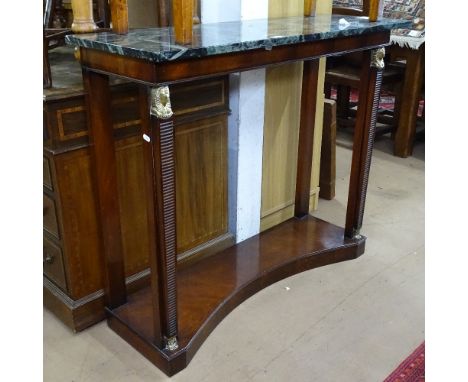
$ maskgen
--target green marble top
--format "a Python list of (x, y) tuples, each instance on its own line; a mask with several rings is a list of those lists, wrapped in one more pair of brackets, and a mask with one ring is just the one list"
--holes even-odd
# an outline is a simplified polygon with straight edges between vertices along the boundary
[[(102, 33), (66, 36), (67, 44), (100, 50), (115, 54), (157, 62), (163, 62), (223, 54), (258, 49), (271, 49), (278, 46), (366, 34), (410, 26), (411, 21), (388, 19), (382, 19), (376, 22), (369, 22), (367, 18), (352, 16), (322, 15), (313, 17), (296, 17), (204, 24), (194, 26), (193, 43), (186, 46), (175, 44), (173, 28), (151, 28), (130, 30), (128, 34)], [(345, 19), (347, 23), (340, 22), (340, 19)]]

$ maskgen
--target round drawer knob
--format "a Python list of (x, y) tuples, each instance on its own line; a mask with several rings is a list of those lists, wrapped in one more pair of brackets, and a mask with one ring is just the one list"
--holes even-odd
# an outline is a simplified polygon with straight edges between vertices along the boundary
[(46, 254), (45, 258), (43, 259), (43, 263), (48, 264), (52, 264), (54, 260), (54, 256), (50, 255), (51, 254)]

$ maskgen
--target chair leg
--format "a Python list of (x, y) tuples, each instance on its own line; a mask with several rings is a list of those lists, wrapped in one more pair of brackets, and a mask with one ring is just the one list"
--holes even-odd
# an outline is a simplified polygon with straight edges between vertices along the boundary
[(324, 94), (326, 99), (331, 99), (332, 84), (327, 82), (325, 82), (324, 87)]
[(333, 100), (325, 99), (324, 106), (323, 131), (322, 138), (319, 185), (320, 189), (319, 193), (319, 197), (328, 200), (332, 200), (335, 196), (336, 166), (336, 102)]
[(50, 63), (49, 61), (48, 42), (46, 39), (43, 39), (43, 87), (44, 89), (53, 87), (52, 86), (52, 81)]
[(406, 67), (402, 93), (402, 98), (400, 115), (398, 127), (395, 136), (394, 155), (405, 158), (412, 155), (413, 143), (416, 127), (417, 112), (419, 104), (419, 97), (421, 93), (422, 84), (424, 73), (424, 49), (420, 48), (421, 51), (417, 50), (409, 50), (406, 56)]
[(338, 85), (337, 88), (337, 116), (340, 118), (347, 118), (349, 117), (350, 97), (350, 87), (341, 85)]
[(393, 141), (395, 139), (395, 135), (397, 130), (400, 118), (401, 103), (402, 93), (401, 95), (402, 89), (401, 85), (399, 85), (395, 95), (394, 107), (393, 114), (392, 130), (391, 137)]

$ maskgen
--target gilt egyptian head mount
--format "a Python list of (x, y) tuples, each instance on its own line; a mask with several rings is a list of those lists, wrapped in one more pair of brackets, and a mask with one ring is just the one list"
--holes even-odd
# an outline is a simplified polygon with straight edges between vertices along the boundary
[(173, 113), (171, 105), (170, 94), (168, 86), (161, 86), (163, 87), (151, 88), (151, 104), (150, 113), (160, 119), (168, 119), (172, 117)]

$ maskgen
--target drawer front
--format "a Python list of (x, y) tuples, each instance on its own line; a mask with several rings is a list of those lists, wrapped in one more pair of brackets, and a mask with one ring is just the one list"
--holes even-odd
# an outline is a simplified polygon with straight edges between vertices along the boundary
[(47, 157), (43, 157), (43, 185), (48, 188), (48, 189), (53, 190), (52, 179), (50, 165), (49, 159)]
[[(87, 114), (84, 96), (77, 96), (61, 100), (52, 102), (46, 105), (46, 112), (50, 122), (51, 136), (52, 140), (59, 144), (72, 144), (78, 142), (86, 142), (88, 137), (87, 118)], [(132, 133), (136, 134), (140, 129), (140, 121), (138, 101), (138, 87), (134, 85), (122, 85), (111, 88), (111, 114), (113, 126), (117, 134), (127, 134)]]
[(63, 258), (61, 249), (56, 245), (46, 238), (44, 236), (43, 241), (43, 271), (46, 276), (64, 291), (67, 291), (67, 286), (63, 262)]
[(84, 97), (75, 97), (58, 102), (54, 102), (46, 107), (46, 111), (50, 125), (51, 131), (51, 138), (57, 142), (66, 141), (86, 136), (87, 134), (87, 119), (84, 103)]
[[(170, 89), (172, 106), (175, 114), (176, 123), (181, 123), (228, 112), (228, 76), (211, 79), (196, 81), (188, 83), (171, 85)], [(59, 145), (86, 144), (88, 136), (85, 99), (83, 95), (47, 102), (45, 107), (51, 141)], [(135, 135), (141, 130), (141, 124), (138, 97), (139, 99), (138, 87), (133, 84), (123, 84), (111, 87), (111, 115), (116, 137)]]
[(44, 193), (43, 198), (43, 226), (45, 230), (57, 238), (59, 238), (59, 233), (58, 224), (55, 205), (55, 201)]

